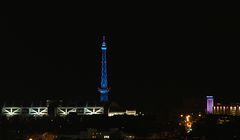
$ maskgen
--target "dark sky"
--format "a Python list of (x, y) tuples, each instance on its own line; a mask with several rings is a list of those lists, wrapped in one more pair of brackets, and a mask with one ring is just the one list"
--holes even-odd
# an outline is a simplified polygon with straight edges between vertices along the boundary
[(22, 100), (43, 99), (59, 99), (98, 100), (97, 88), (99, 84), (101, 51), (100, 53), (101, 36), (106, 35), (108, 50), (108, 62), (109, 82), (111, 89), (111, 100), (124, 104), (134, 104), (144, 108), (150, 108), (160, 110), (182, 108), (197, 108), (202, 105), (206, 95), (213, 95), (222, 100), (236, 100), (239, 96), (239, 53), (238, 49), (239, 43), (240, 20), (239, 16), (215, 14), (202, 15), (190, 10), (161, 6), (148, 7), (144, 5), (140, 6), (129, 5), (124, 7), (120, 5), (111, 6), (86, 6), (66, 5), (62, 4), (58, 6), (39, 6), (28, 8), (23, 8), (16, 6), (11, 7), (1, 18), (0, 32), (1, 36), (1, 81), (0, 86), (1, 100), (10, 99)]

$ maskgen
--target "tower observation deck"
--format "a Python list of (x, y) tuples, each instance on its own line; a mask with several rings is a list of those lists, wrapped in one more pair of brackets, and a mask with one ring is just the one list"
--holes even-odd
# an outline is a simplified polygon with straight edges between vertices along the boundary
[(103, 36), (103, 39), (101, 49), (102, 53), (101, 68), (101, 81), (99, 90), (98, 90), (100, 94), (100, 102), (108, 102), (109, 99), (108, 98), (109, 88), (108, 87), (107, 72), (107, 58), (106, 56), (107, 48), (105, 40), (105, 36)]

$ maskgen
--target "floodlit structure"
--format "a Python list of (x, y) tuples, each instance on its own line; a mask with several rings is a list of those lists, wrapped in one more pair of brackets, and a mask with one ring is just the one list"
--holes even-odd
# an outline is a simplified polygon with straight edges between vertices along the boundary
[(87, 115), (93, 115), (100, 114), (104, 114), (104, 108), (102, 107), (85, 107), (84, 110), (84, 114)]
[(57, 107), (57, 115), (60, 116), (66, 116), (70, 114), (71, 113), (76, 113), (78, 115), (99, 115), (104, 114), (104, 108), (102, 107)]
[(206, 110), (207, 114), (213, 114), (214, 101), (213, 96), (207, 96), (207, 109)]
[(62, 116), (66, 116), (70, 114), (71, 113), (76, 113), (76, 107), (57, 107), (57, 115)]
[(22, 112), (22, 108), (18, 107), (3, 107), (2, 110), (2, 114), (7, 116), (8, 117), (17, 116), (15, 115), (20, 115)]
[(29, 115), (36, 117), (38, 117), (47, 116), (48, 114), (48, 108), (46, 107), (30, 107), (29, 110)]
[[(2, 115), (9, 117), (18, 116), (20, 115), (27, 116), (39, 117), (48, 116), (48, 107), (3, 107), (2, 110)], [(66, 116), (70, 114), (71, 113), (75, 113), (78, 115), (99, 115), (104, 114), (104, 107), (98, 106), (96, 107), (57, 107), (57, 114), (55, 115), (62, 116)]]
[(105, 36), (103, 36), (103, 40), (101, 48), (102, 52), (101, 68), (101, 82), (99, 90), (98, 90), (100, 94), (100, 102), (108, 102), (109, 99), (108, 98), (109, 88), (108, 87), (107, 72), (107, 58), (106, 56), (107, 48), (105, 40)]
[(119, 112), (120, 111), (112, 112), (108, 112), (108, 116), (110, 117), (115, 116), (124, 115), (137, 116), (139, 115), (137, 114), (136, 110), (125, 110), (127, 111)]
[(21, 115), (32, 116), (36, 117), (40, 117), (47, 116), (48, 114), (48, 108), (46, 107), (3, 107), (2, 110), (2, 114), (8, 117), (11, 117)]

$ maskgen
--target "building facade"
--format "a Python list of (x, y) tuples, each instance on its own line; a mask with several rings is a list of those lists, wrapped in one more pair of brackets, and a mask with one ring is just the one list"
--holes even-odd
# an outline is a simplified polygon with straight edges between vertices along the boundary
[(214, 99), (213, 96), (207, 96), (206, 105), (206, 113), (208, 114), (223, 115), (227, 115), (240, 116), (240, 104), (228, 104), (214, 103)]

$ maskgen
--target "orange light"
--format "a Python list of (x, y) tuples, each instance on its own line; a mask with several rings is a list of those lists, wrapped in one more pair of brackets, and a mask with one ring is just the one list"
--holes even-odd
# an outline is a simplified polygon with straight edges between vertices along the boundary
[(186, 121), (189, 122), (190, 120), (190, 115), (187, 115), (186, 117)]
[(191, 122), (187, 122), (189, 123), (186, 123), (186, 126), (189, 128), (191, 128), (192, 125)]

